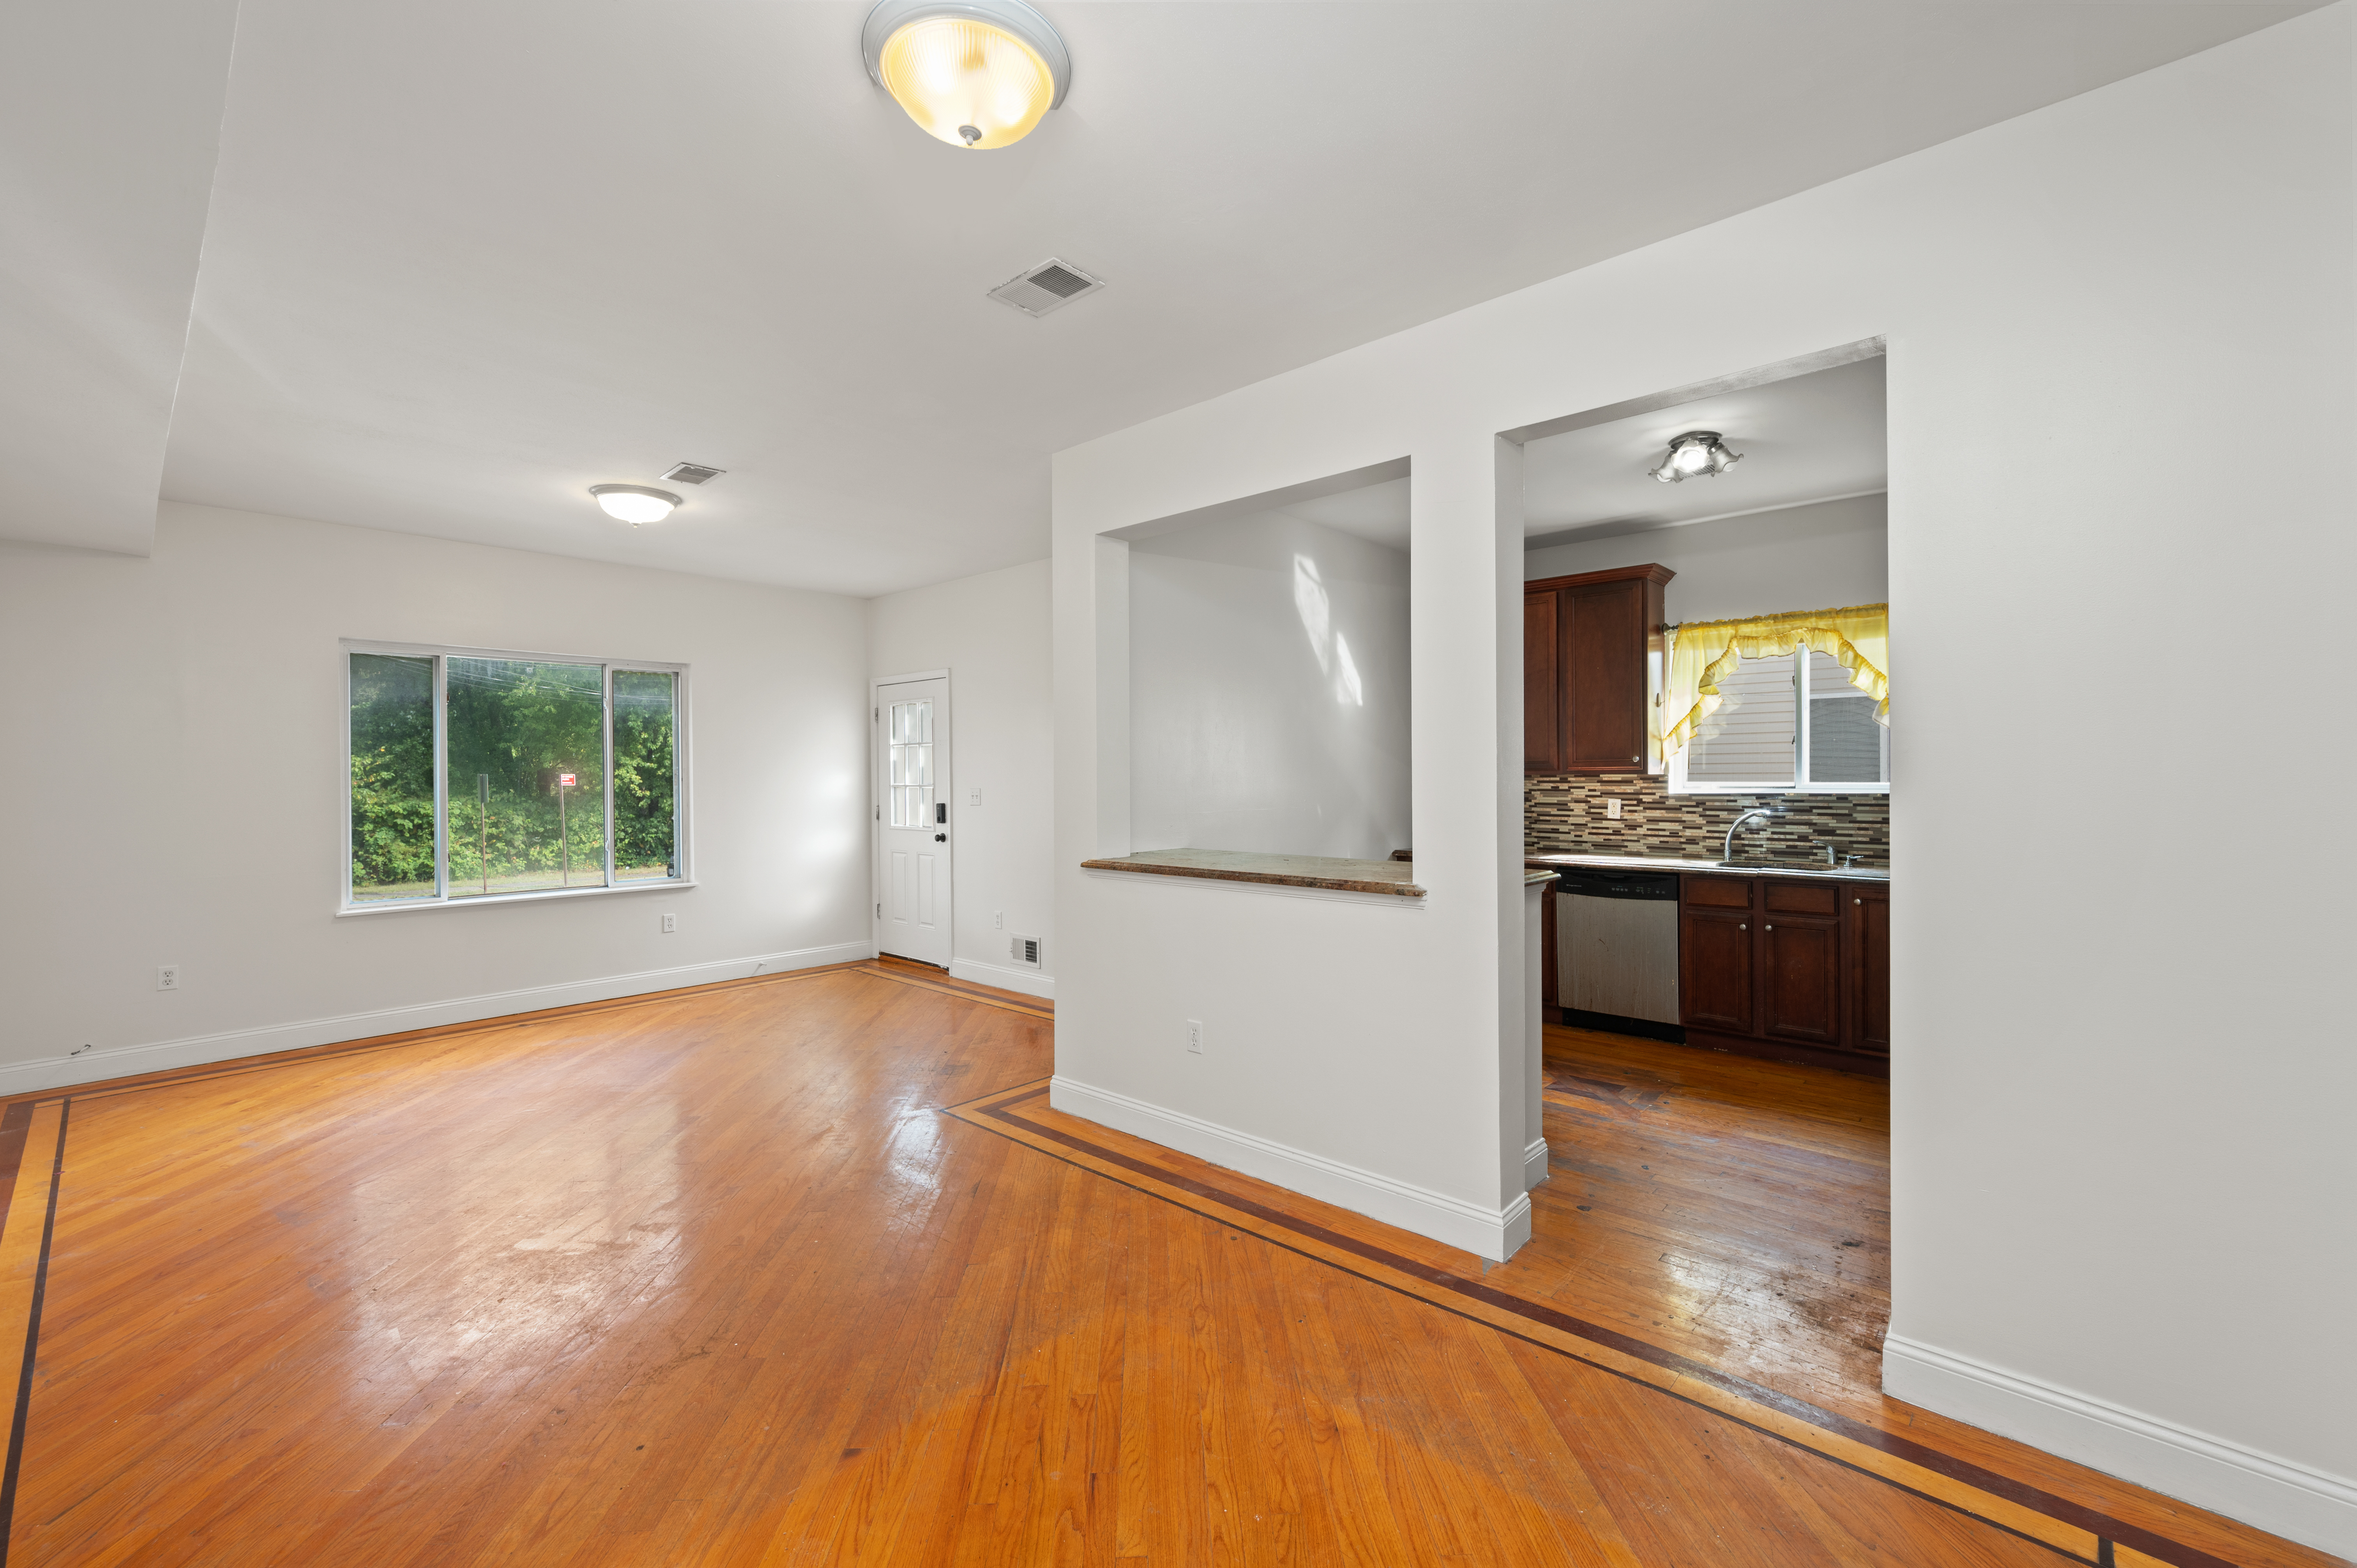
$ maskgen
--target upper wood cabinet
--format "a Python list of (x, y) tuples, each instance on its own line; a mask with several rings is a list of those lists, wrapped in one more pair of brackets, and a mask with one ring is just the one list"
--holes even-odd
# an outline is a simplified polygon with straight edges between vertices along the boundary
[(1524, 613), (1525, 655), (1525, 773), (1556, 772), (1561, 749), (1562, 733), (1559, 679), (1562, 663), (1558, 595), (1551, 591), (1526, 595)]
[(1527, 582), (1525, 585), (1525, 768), (1532, 773), (1591, 773), (1644, 771), (1650, 767), (1651, 703), (1660, 677), (1664, 632), (1664, 586), (1675, 573), (1657, 564)]

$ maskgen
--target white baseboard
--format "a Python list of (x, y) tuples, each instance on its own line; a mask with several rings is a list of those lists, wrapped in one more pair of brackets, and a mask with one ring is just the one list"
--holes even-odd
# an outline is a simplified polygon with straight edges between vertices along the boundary
[(1524, 1150), (1523, 1176), (1523, 1187), (1526, 1191), (1547, 1180), (1549, 1176), (1549, 1150), (1544, 1137), (1533, 1141)]
[(1887, 1394), (2323, 1551), (2357, 1558), (2357, 1484), (1917, 1341), (1892, 1335), (1884, 1342), (1883, 1387)]
[(1053, 977), (1036, 971), (963, 959), (952, 959), (948, 969), (950, 977), (1022, 993), (1052, 1000), (1054, 993)]
[(1055, 1110), (1076, 1115), (1496, 1261), (1508, 1258), (1531, 1237), (1531, 1204), (1525, 1192), (1501, 1209), (1490, 1208), (1124, 1095), (1058, 1076), (1051, 1080), (1050, 1103)]
[(872, 943), (845, 943), (384, 1009), (140, 1045), (110, 1047), (72, 1055), (0, 1064), (0, 1097), (428, 1028), (439, 1027), (511, 1015), (874, 958)]

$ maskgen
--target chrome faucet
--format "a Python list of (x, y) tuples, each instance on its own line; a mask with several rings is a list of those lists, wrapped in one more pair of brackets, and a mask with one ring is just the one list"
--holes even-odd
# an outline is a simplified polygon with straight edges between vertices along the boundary
[(1732, 842), (1735, 834), (1754, 819), (1772, 820), (1775, 813), (1770, 809), (1759, 808), (1745, 811), (1738, 817), (1727, 832), (1722, 855), (1722, 863), (1732, 862)]

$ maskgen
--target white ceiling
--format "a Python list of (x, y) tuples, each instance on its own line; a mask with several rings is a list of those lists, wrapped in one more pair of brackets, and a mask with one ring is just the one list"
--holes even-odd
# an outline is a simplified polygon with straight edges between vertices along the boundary
[[(1545, 0), (1534, 4), (1041, 0), (1075, 58), (1071, 98), (1020, 145), (981, 155), (932, 142), (867, 81), (858, 59), (859, 1), (676, 0), (657, 7), (532, 0), (242, 0), (195, 305), (162, 481), (166, 497), (866, 595), (1036, 558), (1047, 553), (1048, 456), (1056, 449), (2175, 59), (2310, 8), (2307, 4), (2002, 3), (1997, 0)], [(634, 532), (597, 513), (581, 492), (595, 481), (649, 481), (680, 458), (729, 469), (666, 525)], [(985, 289), (1052, 253), (1108, 278), (1106, 290), (1037, 322), (982, 297)], [(65, 287), (57, 269), (0, 279), (0, 288)], [(181, 135), (161, 121), (124, 134)]]
[(141, 554), (152, 542), (159, 480), (204, 231), (236, 18), (236, 0), (12, 0), (0, 12), (0, 539)]
[(1405, 477), (1292, 504), (1279, 510), (1290, 515), (1403, 551), (1410, 546), (1409, 491), (1412, 479)]
[[(1885, 360), (1878, 354), (1861, 360), (1530, 440), (1524, 446), (1524, 527), (1531, 547), (1623, 534), (1883, 490), (1887, 488)], [(1404, 551), (1410, 543), (1410, 478), (1399, 478), (1285, 505), (1279, 511)], [(1674, 434), (1695, 429), (1717, 431), (1743, 458), (1723, 475), (1667, 485), (1650, 478)]]
[[(1878, 357), (1534, 440), (1524, 446), (1525, 532), (1536, 543), (1599, 538), (1887, 489), (1884, 358)], [(1721, 475), (1664, 484), (1651, 478), (1673, 436), (1687, 430), (1716, 430), (1742, 459)]]

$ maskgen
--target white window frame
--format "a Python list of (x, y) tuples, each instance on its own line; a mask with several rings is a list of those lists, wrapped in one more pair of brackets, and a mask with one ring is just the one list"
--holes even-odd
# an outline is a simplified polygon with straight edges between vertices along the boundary
[[(341, 753), (339, 761), (342, 797), (337, 918), (682, 889), (694, 886), (690, 749), (690, 667), (684, 663), (561, 653), (345, 639), (339, 645)], [(604, 886), (591, 887), (543, 889), (453, 898), (448, 885), (448, 788), (445, 729), (447, 663), (452, 657), (600, 666), (603, 693)], [(355, 653), (433, 658), (435, 833), (435, 892), (431, 897), (354, 903), (351, 895), (351, 658)], [(674, 677), (674, 778), (676, 876), (616, 884), (613, 865), (612, 738), (614, 676), (618, 671), (670, 673)]]
[(1812, 782), (1806, 778), (1812, 715), (1808, 649), (1803, 646), (1789, 656), (1794, 665), (1792, 680), (1796, 711), (1792, 778), (1785, 780), (1689, 782), (1686, 765), (1694, 744), (1692, 740), (1670, 756), (1667, 766), (1667, 792), (1677, 795), (1755, 794), (1889, 794), (1890, 790), (1890, 735), (1887, 725), (1878, 725), (1884, 782)]

